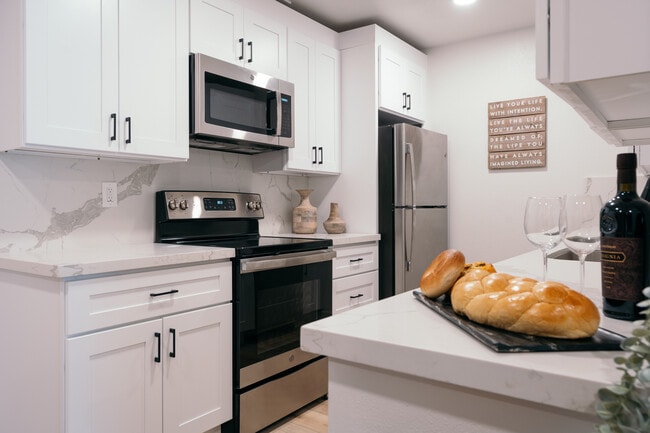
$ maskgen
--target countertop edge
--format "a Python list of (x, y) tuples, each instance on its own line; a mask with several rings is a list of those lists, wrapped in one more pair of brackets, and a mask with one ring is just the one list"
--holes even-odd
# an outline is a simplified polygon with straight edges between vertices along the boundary
[(10, 254), (0, 255), (0, 269), (10, 271), (58, 279), (75, 278), (99, 274), (145, 270), (151, 268), (173, 266), (224, 260), (234, 257), (234, 250), (229, 248), (202, 247), (151, 243), (152, 244), (124, 245), (112, 249), (94, 250), (84, 248), (67, 250), (36, 250)]

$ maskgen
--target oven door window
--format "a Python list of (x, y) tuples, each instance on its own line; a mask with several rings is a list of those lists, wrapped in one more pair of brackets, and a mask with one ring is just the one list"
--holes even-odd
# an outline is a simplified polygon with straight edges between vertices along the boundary
[(300, 327), (305, 324), (331, 315), (332, 303), (332, 269), (331, 261), (251, 273), (241, 275), (239, 294), (240, 350), (240, 369), (247, 366), (300, 346)]
[(255, 86), (212, 74), (205, 73), (205, 122), (211, 124), (239, 130), (273, 136), (277, 134), (277, 92)]

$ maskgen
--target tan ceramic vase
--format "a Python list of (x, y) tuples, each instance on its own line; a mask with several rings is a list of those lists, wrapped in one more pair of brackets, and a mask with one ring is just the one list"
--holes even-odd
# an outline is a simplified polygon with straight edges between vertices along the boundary
[(346, 229), (346, 225), (344, 220), (339, 216), (339, 210), (338, 203), (331, 202), (330, 205), (330, 212), (329, 216), (327, 220), (323, 222), (323, 226), (328, 234), (339, 234), (344, 233)]
[(300, 189), (296, 190), (300, 196), (300, 203), (293, 210), (293, 214), (292, 227), (293, 233), (300, 234), (312, 234), (316, 232), (317, 226), (317, 208), (310, 203), (309, 196), (313, 189)]

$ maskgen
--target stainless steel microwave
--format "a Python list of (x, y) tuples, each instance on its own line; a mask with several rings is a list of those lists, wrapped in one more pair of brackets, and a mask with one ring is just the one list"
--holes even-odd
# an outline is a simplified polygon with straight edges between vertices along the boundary
[(201, 54), (192, 53), (190, 57), (190, 145), (194, 147), (248, 154), (254, 154), (294, 147), (294, 112), (293, 108), (294, 96), (294, 84)]

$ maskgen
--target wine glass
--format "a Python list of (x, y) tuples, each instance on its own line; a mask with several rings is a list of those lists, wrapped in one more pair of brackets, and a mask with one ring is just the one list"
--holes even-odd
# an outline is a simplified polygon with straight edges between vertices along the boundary
[(563, 241), (570, 250), (577, 254), (580, 262), (580, 291), (584, 290), (585, 268), (585, 259), (588, 254), (596, 250), (600, 245), (600, 211), (602, 206), (602, 202), (599, 195), (570, 195), (565, 198), (565, 208), (566, 230)]
[(541, 249), (543, 257), (543, 273), (542, 280), (545, 281), (547, 273), (548, 251), (556, 246), (562, 241), (564, 225), (562, 223), (563, 198), (559, 197), (529, 197), (526, 204), (524, 220), (524, 230), (529, 241)]

